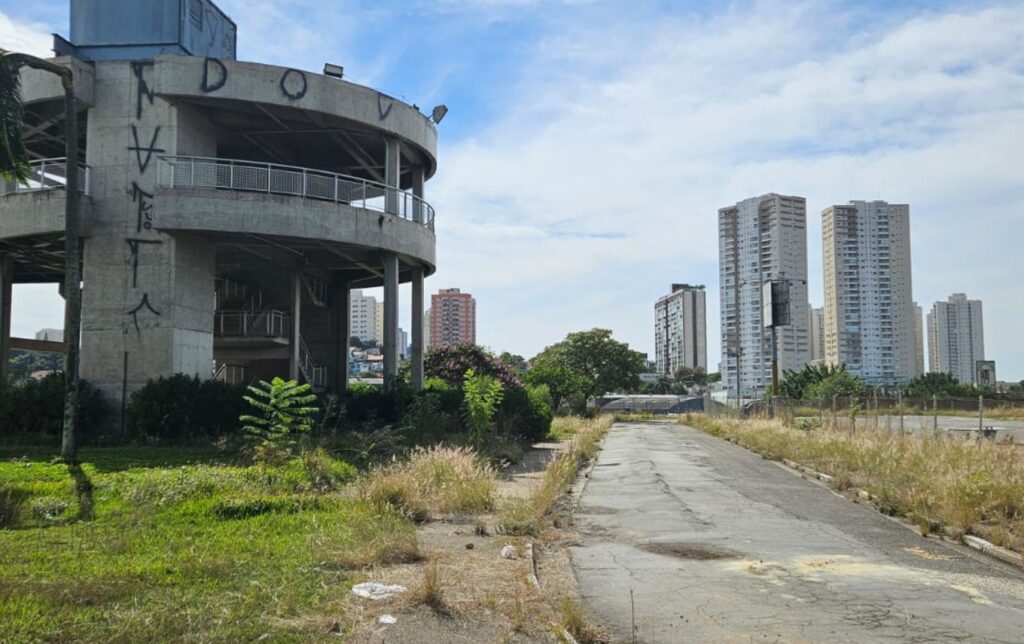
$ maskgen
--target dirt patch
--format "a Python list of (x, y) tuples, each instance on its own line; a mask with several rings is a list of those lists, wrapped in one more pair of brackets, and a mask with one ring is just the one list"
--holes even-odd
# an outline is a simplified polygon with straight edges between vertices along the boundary
[(620, 512), (620, 510), (603, 506), (595, 506), (589, 505), (587, 506), (578, 508), (576, 511), (576, 515), (612, 515)]
[[(579, 537), (570, 530), (552, 528), (542, 541), (496, 534), (494, 514), (459, 517), (447, 516), (418, 526), (417, 539), (424, 561), (383, 567), (366, 571), (366, 579), (405, 586), (409, 591), (386, 601), (373, 602), (349, 596), (345, 598), (345, 613), (354, 617), (349, 638), (357, 642), (522, 642), (549, 640), (555, 624), (559, 622), (558, 605), (559, 598), (578, 596), (567, 547)], [(565, 449), (565, 443), (536, 444), (521, 462), (499, 473), (498, 490), (499, 504), (510, 498), (527, 498), (536, 487), (548, 463)], [(422, 605), (416, 598), (429, 566), (436, 568), (439, 610)], [(531, 581), (533, 566), (526, 546), (533, 541), (540, 588)], [(385, 614), (395, 616), (395, 624), (383, 624), (378, 619)], [(507, 558), (500, 551), (509, 544), (515, 548), (514, 556)]]
[(744, 555), (735, 551), (706, 544), (680, 543), (652, 542), (638, 545), (638, 548), (647, 552), (683, 559), (696, 560), (713, 560), (739, 558)]

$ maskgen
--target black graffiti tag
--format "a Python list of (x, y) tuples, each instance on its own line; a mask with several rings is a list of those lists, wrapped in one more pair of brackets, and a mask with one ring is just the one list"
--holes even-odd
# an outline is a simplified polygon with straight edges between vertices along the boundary
[(149, 301), (149, 297), (148, 293), (143, 293), (142, 299), (139, 304), (128, 312), (132, 317), (137, 334), (141, 335), (141, 331), (138, 319), (139, 314), (143, 308), (148, 309), (150, 312), (159, 317), (161, 313), (153, 307)]
[(148, 230), (152, 228), (152, 214), (153, 206), (152, 202), (154, 195), (143, 190), (134, 180), (132, 183), (131, 196), (133, 202), (137, 204), (136, 208), (137, 218), (137, 228), (136, 232), (141, 232), (144, 228)]
[[(207, 57), (204, 62), (203, 69), (203, 73), (200, 90), (207, 94), (221, 89), (226, 83), (228, 76), (228, 72), (226, 67), (219, 59)], [(215, 72), (211, 77), (211, 68)]]
[[(308, 85), (305, 74), (301, 71), (293, 69), (287, 69), (280, 78), (279, 85), (282, 92), (286, 97), (293, 100), (297, 100), (303, 98), (307, 91)], [(301, 87), (297, 89), (290, 88), (288, 81), (294, 74), (301, 82)]]
[(144, 69), (153, 66), (153, 62), (141, 61), (136, 61), (131, 63), (131, 68), (133, 73), (137, 80), (136, 119), (140, 119), (143, 111), (143, 98), (147, 99), (149, 105), (153, 106), (155, 95), (155, 90), (150, 89), (144, 77)]
[[(160, 132), (160, 126), (156, 127), (151, 138), (149, 145), (144, 147), (140, 145), (136, 126), (133, 123), (131, 126), (134, 145), (128, 147), (128, 151), (135, 151), (139, 170), (141, 174), (145, 173), (148, 166), (154, 153), (164, 153), (164, 149), (156, 147), (156, 143)], [(143, 152), (145, 152), (145, 158), (143, 158)]]
[(130, 249), (132, 260), (133, 287), (137, 287), (138, 268), (139, 260), (139, 249), (141, 245), (161, 245), (163, 241), (155, 240), (149, 240), (134, 238), (127, 238), (126, 241)]
[(383, 121), (388, 117), (394, 105), (393, 100), (378, 92), (377, 96), (377, 100), (379, 116), (379, 120)]

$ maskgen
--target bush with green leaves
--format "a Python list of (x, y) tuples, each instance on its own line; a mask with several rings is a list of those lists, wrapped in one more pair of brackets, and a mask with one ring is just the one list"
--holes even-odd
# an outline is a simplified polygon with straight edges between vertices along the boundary
[[(22, 383), (0, 387), (0, 435), (7, 437), (55, 438), (61, 436), (63, 425), (64, 393), (64, 377), (62, 372), (49, 374), (38, 380), (28, 380)], [(109, 412), (109, 404), (99, 391), (84, 380), (80, 381), (78, 423), (80, 440), (88, 441), (97, 435), (102, 422)]]
[(126, 411), (126, 427), (130, 437), (152, 444), (173, 445), (211, 441), (237, 434), (240, 426), (237, 419), (249, 408), (242, 398), (245, 387), (212, 380), (201, 380), (195, 376), (176, 374), (149, 381), (133, 394)]
[(312, 430), (318, 409), (315, 403), (317, 399), (309, 384), (275, 377), (271, 382), (261, 381), (247, 388), (252, 395), (243, 397), (253, 410), (254, 414), (244, 414), (239, 417), (245, 436), (254, 449), (256, 459), (263, 462), (279, 460), (293, 452), (301, 435), (307, 434)]
[(469, 369), (465, 372), (463, 384), (464, 400), (466, 424), (472, 441), (477, 448), (481, 447), (493, 430), (493, 420), (503, 398), (503, 387), (501, 382), (492, 376), (476, 374), (473, 369)]
[(495, 423), (498, 432), (511, 438), (535, 442), (544, 439), (548, 434), (553, 417), (551, 393), (546, 385), (539, 385), (516, 388), (507, 388), (504, 392), (503, 399), (496, 414)]

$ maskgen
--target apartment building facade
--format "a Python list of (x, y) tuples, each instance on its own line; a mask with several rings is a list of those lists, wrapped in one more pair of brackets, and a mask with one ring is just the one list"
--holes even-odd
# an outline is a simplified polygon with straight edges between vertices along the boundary
[(762, 293), (763, 283), (770, 281), (787, 281), (790, 287), (791, 324), (777, 329), (779, 370), (802, 368), (810, 359), (809, 321), (807, 291), (806, 201), (803, 197), (771, 193), (741, 201), (718, 211), (719, 233), (721, 335), (723, 380), (731, 399), (748, 399), (762, 395), (771, 382), (772, 354), (770, 330), (764, 327)]
[(465, 343), (476, 344), (476, 301), (470, 294), (461, 292), (459, 288), (448, 288), (431, 295), (430, 320), (430, 347), (442, 347)]
[(962, 383), (975, 383), (977, 362), (985, 360), (982, 306), (981, 300), (970, 300), (962, 292), (950, 296), (947, 301), (936, 301), (927, 317), (930, 371), (937, 373), (947, 373), (958, 379)]
[(905, 204), (890, 204), (884, 201), (852, 201), (847, 204), (830, 206), (822, 212), (825, 307), (825, 362), (832, 365), (845, 365), (848, 371), (870, 384), (893, 385), (907, 382), (916, 375), (916, 333), (914, 328), (909, 221), (909, 206)]
[(686, 284), (672, 284), (671, 293), (658, 299), (655, 305), (655, 361), (657, 373), (672, 376), (679, 367), (698, 368), (707, 372), (706, 311), (706, 299), (704, 285), (697, 286)]

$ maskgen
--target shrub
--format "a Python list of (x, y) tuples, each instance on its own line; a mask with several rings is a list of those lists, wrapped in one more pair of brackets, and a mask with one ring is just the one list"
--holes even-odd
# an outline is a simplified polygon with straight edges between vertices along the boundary
[(203, 382), (194, 376), (176, 374), (171, 376), (148, 381), (143, 387), (134, 393), (126, 411), (126, 423), (129, 435), (147, 442), (158, 444), (180, 444), (199, 441), (214, 440), (237, 433), (239, 426), (238, 418), (246, 409), (242, 396), (244, 387), (211, 380)]
[(398, 386), (395, 390), (386, 393), (375, 387), (368, 385), (357, 383), (352, 385), (340, 400), (340, 404), (344, 406), (344, 421), (357, 424), (368, 423), (395, 423), (399, 421), (412, 397), (412, 393), (407, 386)]
[(479, 448), (493, 430), (493, 419), (502, 400), (503, 394), (503, 388), (501, 382), (490, 376), (476, 374), (472, 369), (465, 371), (464, 380), (464, 403), (466, 414), (466, 423), (472, 441)]
[(440, 379), (453, 388), (462, 387), (468, 370), (473, 370), (475, 374), (494, 377), (506, 388), (522, 387), (522, 383), (511, 367), (504, 363), (481, 347), (471, 344), (460, 344), (446, 347), (432, 347), (424, 358), (424, 372), (426, 376)]
[(298, 436), (310, 432), (313, 425), (313, 416), (317, 413), (316, 396), (311, 393), (311, 386), (307, 383), (300, 384), (293, 380), (287, 381), (276, 376), (271, 382), (261, 381), (247, 389), (254, 395), (242, 397), (258, 415), (244, 414), (239, 417), (246, 437), (255, 449), (256, 458), (264, 463), (276, 460), (293, 450)]
[(553, 418), (550, 393), (544, 384), (525, 388), (515, 388), (507, 390), (496, 418), (496, 425), (501, 433), (532, 442), (543, 440), (548, 434)]
[[(64, 383), (63, 373), (52, 373), (38, 380), (29, 380), (23, 383), (0, 388), (0, 430), (9, 435), (33, 435), (45, 437), (59, 437), (63, 429)], [(80, 441), (96, 436), (100, 426), (109, 410), (109, 405), (100, 392), (85, 381), (80, 381), (78, 421), (78, 436)]]

